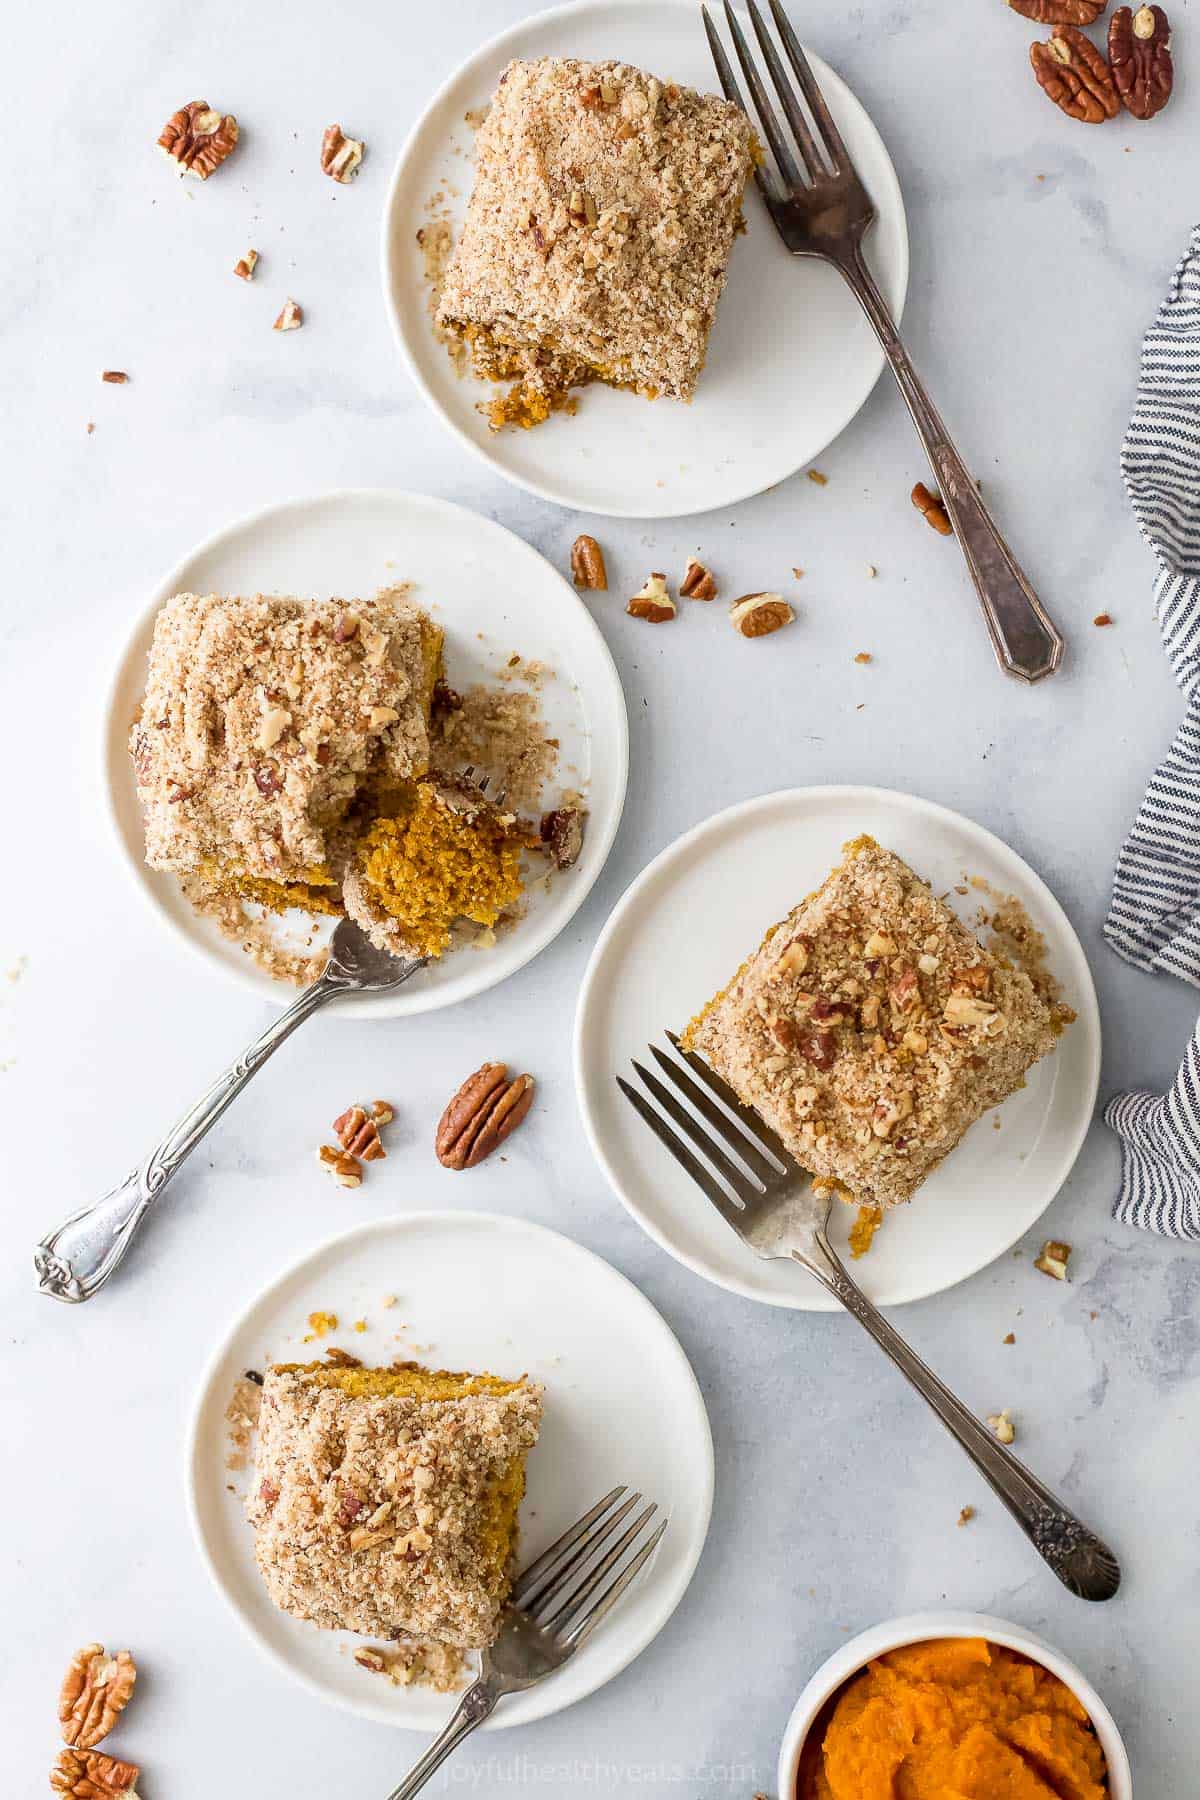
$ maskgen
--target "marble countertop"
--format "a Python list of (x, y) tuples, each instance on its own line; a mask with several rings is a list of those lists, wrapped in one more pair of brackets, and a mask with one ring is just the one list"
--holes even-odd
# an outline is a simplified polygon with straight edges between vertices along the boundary
[[(415, 1738), (314, 1706), (243, 1639), (201, 1570), (183, 1507), (182, 1438), (199, 1368), (215, 1335), (281, 1264), (390, 1201), (387, 1188), (338, 1193), (315, 1172), (311, 1145), (334, 1095), (386, 1090), (431, 1119), (469, 1066), (497, 1051), (540, 1076), (541, 1116), (481, 1189), (464, 1193), (411, 1141), (389, 1163), (392, 1201), (505, 1209), (565, 1230), (626, 1272), (664, 1313), (694, 1362), (711, 1413), (719, 1470), (711, 1537), (692, 1589), (653, 1647), (600, 1694), (536, 1728), (475, 1739), (438, 1781), (467, 1791), (732, 1796), (771, 1790), (782, 1724), (810, 1671), (848, 1634), (889, 1615), (940, 1604), (993, 1611), (1037, 1629), (1084, 1665), (1128, 1736), (1141, 1800), (1179, 1796), (1199, 1761), (1200, 1562), (1191, 1500), (1200, 1381), (1200, 1270), (1194, 1252), (1112, 1224), (1117, 1147), (1099, 1123), (1065, 1188), (1023, 1250), (901, 1318), (913, 1344), (982, 1412), (1012, 1408), (1029, 1461), (1119, 1546), (1127, 1578), (1117, 1601), (1092, 1610), (1057, 1589), (938, 1426), (848, 1319), (762, 1309), (702, 1283), (642, 1236), (588, 1158), (568, 1070), (574, 996), (592, 942), (618, 895), (654, 852), (711, 811), (774, 786), (835, 781), (889, 783), (961, 809), (1015, 845), (1060, 895), (1092, 960), (1106, 1028), (1102, 1091), (1167, 1082), (1197, 1011), (1191, 989), (1136, 973), (1104, 947), (1100, 931), (1116, 847), (1181, 710), (1151, 615), (1151, 564), (1122, 493), (1117, 461), (1142, 335), (1195, 220), (1195, 1), (1173, 0), (1182, 75), (1173, 107), (1149, 128), (1124, 117), (1100, 132), (1067, 122), (1037, 92), (1025, 59), (1032, 28), (996, 0), (978, 0), (967, 32), (940, 0), (885, 0), (810, 13), (812, 41), (853, 83), (887, 138), (907, 199), (914, 257), (906, 336), (1012, 541), (1071, 640), (1062, 674), (1029, 692), (997, 674), (956, 550), (923, 528), (906, 498), (924, 466), (900, 399), (887, 380), (822, 462), (827, 488), (794, 479), (726, 516), (598, 527), (620, 587), (700, 546), (752, 588), (802, 565), (800, 621), (772, 653), (715, 665), (704, 633), (652, 633), (601, 595), (588, 600), (623, 674), (632, 727), (632, 778), (624, 822), (604, 876), (565, 934), (519, 977), (457, 1010), (395, 1025), (334, 1021), (299, 1036), (204, 1147), (119, 1284), (81, 1310), (36, 1295), (28, 1249), (48, 1225), (124, 1173), (133, 1155), (269, 1017), (251, 996), (217, 983), (145, 917), (109, 844), (100, 793), (99, 705), (128, 620), (166, 567), (229, 519), (271, 501), (346, 484), (422, 488), (499, 518), (563, 567), (581, 519), (510, 488), (463, 454), (415, 395), (397, 358), (377, 289), (378, 212), (397, 149), (425, 98), (473, 45), (522, 14), (523, 0), (445, 0), (435, 8), (214, 0), (191, 10), (126, 0), (87, 12), (21, 7), (8, 26), (6, 253), (0, 275), (6, 595), (0, 626), (6, 829), (9, 875), (0, 888), (0, 1034), (7, 1196), (1, 1219), (6, 1427), (3, 1693), (8, 1792), (43, 1792), (64, 1657), (90, 1637), (134, 1647), (146, 1673), (123, 1743), (145, 1762), (145, 1800), (258, 1795), (382, 1795), (421, 1747)], [(151, 148), (165, 117), (197, 93), (239, 114), (247, 133), (236, 164), (188, 198)], [(250, 242), (271, 255), (270, 285), (305, 305), (304, 332), (278, 337), (261, 293), (251, 313), (227, 269)], [(317, 138), (332, 117), (368, 140), (368, 161), (352, 190), (313, 177)], [(1068, 1287), (1032, 1274), (1029, 1257), (1047, 1228), (1076, 1246)], [(128, 369), (128, 387), (101, 386), (105, 367)]]

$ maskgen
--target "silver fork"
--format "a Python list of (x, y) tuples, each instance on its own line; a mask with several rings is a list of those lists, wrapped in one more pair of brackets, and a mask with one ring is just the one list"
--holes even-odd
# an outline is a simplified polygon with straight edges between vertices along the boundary
[[(747, 8), (771, 80), (788, 125), (782, 125), (729, 0), (723, 4), (733, 44), (775, 164), (756, 167), (756, 182), (776, 228), (789, 252), (826, 259), (840, 271), (876, 333), (918, 431), (979, 597), (998, 662), (1008, 674), (1032, 683), (1053, 672), (1061, 662), (1065, 644), (997, 528), (944, 425), (913, 368), (886, 303), (864, 259), (861, 243), (877, 212), (856, 171), (827, 104), (779, 0), (768, 0), (784, 52), (801, 90), (797, 93), (755, 0), (747, 0)], [(725, 96), (751, 117), (707, 7), (702, 7), (705, 29)]]
[[(809, 1176), (752, 1109), (747, 1108), (699, 1055), (684, 1050), (674, 1033), (666, 1032), (675, 1057), (652, 1044), (648, 1048), (666, 1081), (636, 1061), (632, 1065), (656, 1106), (622, 1076), (616, 1078), (621, 1092), (747, 1246), (762, 1259), (790, 1259), (801, 1265), (852, 1314), (934, 1410), (1058, 1578), (1076, 1595), (1089, 1600), (1109, 1600), (1118, 1590), (1121, 1568), (1109, 1547), (992, 1435), (906, 1343), (852, 1279), (827, 1237), (832, 1201), (814, 1194)], [(699, 1159), (677, 1133), (683, 1132), (707, 1159)]]
[[(179, 1169), (267, 1060), (298, 1027), (333, 999), (348, 994), (389, 991), (404, 984), (429, 960), (395, 957), (375, 946), (355, 922), (344, 916), (332, 934), (325, 971), (218, 1078), (119, 1185), (96, 1202), (76, 1212), (35, 1246), (34, 1263), (42, 1293), (67, 1303), (80, 1303), (94, 1296), (124, 1259), (152, 1206)], [(481, 794), (489, 784), (486, 775), (476, 782)], [(473, 779), (474, 769), (468, 767), (464, 777)]]
[(668, 1521), (663, 1519), (623, 1566), (619, 1566), (658, 1508), (650, 1501), (610, 1548), (597, 1558), (597, 1553), (644, 1497), (617, 1485), (518, 1576), (495, 1643), (483, 1651), (480, 1677), (464, 1694), (448, 1725), (387, 1800), (411, 1800), (452, 1752), (492, 1711), (504, 1695), (525, 1690), (546, 1678), (577, 1652), (643, 1568), (664, 1534)]

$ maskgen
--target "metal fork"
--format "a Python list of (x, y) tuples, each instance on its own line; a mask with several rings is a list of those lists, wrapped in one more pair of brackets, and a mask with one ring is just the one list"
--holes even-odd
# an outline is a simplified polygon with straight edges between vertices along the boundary
[[(826, 1235), (832, 1200), (816, 1196), (807, 1173), (751, 1108), (747, 1108), (699, 1055), (684, 1050), (674, 1033), (665, 1033), (677, 1055), (673, 1057), (651, 1043), (648, 1047), (665, 1081), (635, 1060), (633, 1066), (656, 1106), (622, 1076), (616, 1078), (621, 1092), (748, 1247), (762, 1259), (794, 1259), (852, 1314), (934, 1410), (1058, 1578), (1075, 1594), (1087, 1600), (1109, 1600), (1118, 1590), (1121, 1569), (1110, 1548), (990, 1433), (896, 1332), (852, 1279)], [(682, 1139), (680, 1131), (704, 1154), (702, 1162)]]
[[(864, 259), (861, 240), (877, 215), (871, 199), (858, 175), (808, 60), (778, 0), (768, 0), (784, 52), (801, 90), (797, 93), (755, 0), (747, 0), (747, 8), (771, 80), (788, 125), (780, 121), (729, 0), (723, 0), (729, 31), (775, 164), (756, 166), (755, 177), (766, 207), (787, 249), (795, 255), (815, 256), (831, 262), (843, 276), (874, 329), (919, 433), (978, 594), (997, 659), (1005, 672), (1031, 683), (1053, 672), (1061, 662), (1065, 643), (999, 532), (944, 425), (913, 368), (886, 303)], [(704, 25), (725, 97), (751, 116), (707, 7), (702, 6)], [(811, 115), (812, 126), (801, 102), (801, 93)]]
[[(300, 1025), (336, 997), (363, 992), (387, 992), (402, 985), (427, 964), (428, 958), (397, 957), (375, 946), (355, 921), (343, 916), (330, 939), (328, 962), (321, 975), (238, 1057), (114, 1190), (73, 1214), (35, 1246), (34, 1261), (40, 1292), (63, 1302), (83, 1303), (100, 1289), (124, 1259), (151, 1208), (182, 1165), (269, 1058)], [(473, 766), (463, 772), (484, 793), (489, 777), (476, 778)]]
[(618, 1485), (600, 1500), (518, 1576), (495, 1643), (483, 1651), (480, 1677), (463, 1695), (449, 1724), (387, 1800), (411, 1800), (451, 1753), (493, 1710), (503, 1695), (525, 1690), (546, 1678), (578, 1651), (643, 1568), (664, 1534), (668, 1521), (663, 1519), (622, 1568), (618, 1566), (658, 1508), (649, 1502), (611, 1547), (595, 1560), (597, 1553), (644, 1496)]

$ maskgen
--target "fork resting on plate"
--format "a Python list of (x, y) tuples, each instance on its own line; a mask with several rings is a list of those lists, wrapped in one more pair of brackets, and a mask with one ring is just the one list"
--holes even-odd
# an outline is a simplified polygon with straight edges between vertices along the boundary
[[(817, 257), (833, 263), (850, 287), (877, 336), (921, 438), (953, 528), (972, 575), (998, 661), (1008, 674), (1032, 683), (1053, 672), (1061, 662), (1065, 643), (999, 532), (945, 426), (913, 368), (888, 307), (862, 254), (862, 240), (877, 215), (801, 46), (778, 0), (768, 0), (782, 47), (801, 91), (791, 82), (777, 46), (754, 0), (746, 6), (787, 125), (781, 122), (729, 0), (723, 0), (729, 32), (775, 165), (762, 161), (755, 168), (756, 183), (778, 233), (791, 254)], [(701, 8), (722, 91), (753, 120), (707, 7)]]
[(644, 1497), (618, 1485), (602, 1498), (517, 1577), (494, 1643), (482, 1651), (480, 1676), (463, 1695), (448, 1725), (387, 1800), (412, 1800), (455, 1748), (489, 1716), (502, 1696), (533, 1687), (567, 1662), (580, 1648), (645, 1566), (668, 1527), (663, 1518), (635, 1551), (634, 1546), (658, 1507), (648, 1502), (612, 1546), (597, 1554)]
[[(652, 1044), (648, 1047), (665, 1081), (635, 1060), (633, 1066), (651, 1099), (620, 1075), (616, 1082), (635, 1110), (753, 1253), (764, 1259), (790, 1259), (804, 1267), (858, 1321), (934, 1410), (1058, 1578), (1078, 1597), (1096, 1601), (1112, 1598), (1120, 1584), (1120, 1569), (1113, 1551), (991, 1433), (916, 1354), (855, 1283), (827, 1237), (832, 1200), (815, 1194), (808, 1172), (796, 1162), (780, 1140), (697, 1053), (684, 1050), (674, 1032), (666, 1032), (675, 1056)], [(698, 1158), (685, 1137), (703, 1154)]]

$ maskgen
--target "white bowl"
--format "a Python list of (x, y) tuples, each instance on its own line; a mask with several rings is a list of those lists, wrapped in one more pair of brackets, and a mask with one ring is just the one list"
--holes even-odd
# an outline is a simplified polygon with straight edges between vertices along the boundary
[(1024, 1627), (980, 1613), (946, 1611), (914, 1614), (875, 1625), (842, 1646), (818, 1669), (802, 1692), (785, 1729), (778, 1766), (778, 1800), (793, 1800), (803, 1748), (812, 1726), (831, 1697), (870, 1660), (890, 1651), (938, 1638), (980, 1637), (1029, 1657), (1058, 1677), (1077, 1697), (1091, 1719), (1107, 1762), (1111, 1800), (1132, 1800), (1133, 1788), (1129, 1759), (1119, 1731), (1105, 1703), (1080, 1670), (1064, 1656)]

